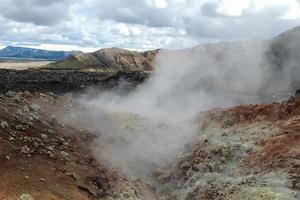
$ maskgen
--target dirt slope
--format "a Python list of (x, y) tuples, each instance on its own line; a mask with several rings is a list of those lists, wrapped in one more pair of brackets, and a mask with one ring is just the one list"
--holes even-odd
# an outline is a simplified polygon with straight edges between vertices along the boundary
[(192, 200), (201, 199), (209, 200), (213, 199), (220, 200), (226, 199), (237, 200), (243, 199), (252, 200), (267, 200), (271, 199), (275, 200), (300, 199), (300, 147), (300, 97), (291, 97), (289, 100), (279, 103), (248, 105), (239, 106), (226, 109), (215, 109), (201, 114), (199, 132), (199, 140), (189, 147), (180, 160), (165, 170), (161, 168), (158, 178), (160, 185), (158, 188), (159, 193), (166, 199), (181, 199)]
[(131, 199), (154, 200), (158, 199), (167, 200), (212, 200), (238, 200), (242, 199), (253, 200), (295, 200), (300, 198), (300, 97), (292, 97), (286, 101), (279, 103), (248, 105), (243, 105), (225, 109), (215, 109), (199, 114), (199, 134), (193, 144), (188, 145), (180, 158), (164, 168), (153, 170), (153, 176), (155, 181), (151, 188), (140, 180), (135, 181), (129, 180), (120, 174), (117, 169), (113, 169), (100, 160), (96, 160), (92, 151), (92, 145), (95, 138), (102, 135), (96, 131), (90, 132), (84, 127), (76, 128), (58, 113), (66, 113), (72, 109), (84, 111), (84, 107), (70, 97), (49, 94), (22, 92), (18, 93), (9, 92), (0, 96), (0, 199), (25, 199), (26, 193), (35, 199), (75, 199)]
[(135, 199), (139, 198), (146, 199), (150, 196), (152, 200), (156, 198), (147, 185), (137, 182), (131, 182), (122, 177), (114, 170), (107, 167), (93, 157), (89, 145), (95, 136), (90, 133), (82, 132), (62, 123), (58, 120), (58, 116), (52, 115), (59, 109), (70, 109), (73, 105), (69, 98), (63, 97), (58, 97), (53, 94), (48, 94), (23, 92), (17, 93), (9, 91), (6, 95), (0, 94), (0, 158), (1, 162), (0, 169), (0, 199), (14, 199), (25, 198), (27, 194), (30, 198), (47, 200), (72, 199), (76, 200), (99, 199)]

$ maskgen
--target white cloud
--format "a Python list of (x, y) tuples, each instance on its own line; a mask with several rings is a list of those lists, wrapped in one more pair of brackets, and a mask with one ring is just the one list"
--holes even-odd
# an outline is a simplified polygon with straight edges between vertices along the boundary
[(49, 47), (68, 49), (91, 49), (115, 46), (132, 49), (138, 49), (142, 50), (156, 48), (180, 48), (192, 46), (200, 42), (238, 39), (269, 38), (300, 24), (300, 3), (296, 0), (201, 0), (83, 0), (50, 0), (46, 1), (30, 0), (2, 0), (0, 4), (0, 45), (27, 45)]
[(132, 27), (131, 30), (132, 34), (136, 36), (143, 34), (142, 33), (142, 31), (137, 27)]
[(40, 40), (49, 41), (47, 40), (61, 42), (69, 41), (68, 37), (66, 37), (61, 34), (54, 33), (50, 34), (46, 33), (41, 33), (43, 34), (39, 34), (39, 38)]
[(117, 25), (117, 27), (119, 34), (126, 36), (129, 36), (130, 34), (130, 33), (128, 28), (125, 24), (121, 23)]
[(169, 5), (168, 4), (167, 0), (152, 0), (154, 5), (156, 6), (154, 7), (161, 8), (165, 8)]
[[(42, 44), (38, 45), (20, 45), (26, 47), (42, 49), (46, 50), (50, 50), (59, 51), (63, 49), (63, 50), (70, 51), (74, 51), (72, 50), (78, 51), (89, 52), (93, 52), (99, 49), (95, 48), (90, 48), (82, 47), (75, 45), (71, 45), (53, 44)], [(0, 47), (1, 49), (1, 45)], [(4, 47), (3, 45), (2, 47)]]
[(53, 25), (58, 23), (69, 18), (70, 16), (70, 8), (73, 3), (77, 1), (67, 0), (52, 0), (48, 1), (30, 0), (0, 0), (0, 11), (2, 16), (10, 20), (21, 22), (32, 23), (38, 25)]
[(225, 15), (232, 16), (241, 16), (243, 14), (244, 10), (249, 9), (251, 5), (251, 2), (247, 0), (238, 0), (240, 1), (232, 0), (222, 0), (221, 2), (221, 6), (219, 7), (217, 11)]

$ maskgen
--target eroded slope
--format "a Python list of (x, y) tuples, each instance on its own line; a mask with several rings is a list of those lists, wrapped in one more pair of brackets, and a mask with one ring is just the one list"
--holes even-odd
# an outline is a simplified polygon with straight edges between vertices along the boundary
[(59, 121), (59, 116), (52, 115), (72, 108), (73, 104), (70, 98), (64, 97), (59, 97), (53, 94), (49, 94), (22, 92), (17, 93), (13, 92), (0, 95), (0, 157), (1, 161), (0, 170), (0, 199), (16, 199), (28, 197), (38, 199), (102, 199), (149, 199), (147, 198), (155, 199), (155, 197), (148, 187), (140, 182), (131, 182), (120, 176), (118, 172), (104, 165), (101, 161), (97, 161), (91, 152), (89, 145), (95, 136), (94, 134), (81, 131)]

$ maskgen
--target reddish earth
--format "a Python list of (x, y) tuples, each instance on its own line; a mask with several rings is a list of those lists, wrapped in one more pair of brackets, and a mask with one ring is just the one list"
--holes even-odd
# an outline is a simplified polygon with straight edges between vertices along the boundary
[[(210, 110), (201, 114), (200, 123), (199, 141), (192, 145), (177, 163), (164, 172), (161, 179), (163, 191), (168, 194), (166, 199), (181, 199), (192, 200), (201, 199), (205, 200), (218, 199), (249, 199), (253, 200), (262, 199), (299, 199), (300, 179), (300, 97), (291, 97), (290, 100), (279, 103), (248, 105), (243, 105), (225, 109), (220, 108)], [(175, 191), (169, 188), (170, 182), (173, 183), (173, 187), (178, 187)], [(178, 194), (185, 194), (179, 198)], [(273, 183), (277, 183), (276, 187)]]
[[(89, 133), (81, 132), (69, 126), (60, 123), (52, 114), (65, 106), (70, 102), (68, 98), (52, 95), (23, 93), (13, 93), (8, 95), (1, 95), (0, 100), (0, 158), (1, 162), (0, 169), (0, 199), (18, 199), (21, 194), (29, 194), (36, 199), (54, 200), (59, 199), (74, 199), (78, 200), (93, 199), (106, 199), (110, 197), (116, 198), (124, 194), (130, 197), (129, 190), (136, 195), (146, 195), (151, 196), (151, 190), (147, 186), (140, 183), (132, 183), (123, 178), (115, 171), (96, 161), (88, 146), (95, 136)], [(139, 187), (144, 188), (142, 192)]]
[[(162, 199), (173, 200), (220, 199), (243, 199), (244, 191), (248, 191), (249, 187), (267, 187), (277, 192), (277, 188), (281, 189), (277, 195), (286, 194), (281, 192), (287, 190), (289, 195), (300, 190), (300, 98), (296, 97), (280, 103), (249, 105), (238, 106), (226, 109), (215, 109), (205, 112), (200, 119), (201, 124), (199, 139), (187, 148), (181, 158), (166, 169), (159, 169), (153, 172), (158, 181), (155, 185), (157, 194)], [(36, 199), (54, 200), (67, 199), (81, 200), (96, 199), (131, 199), (154, 200), (158, 198), (151, 188), (141, 181), (131, 181), (125, 178), (115, 170), (95, 158), (90, 147), (97, 135), (74, 126), (66, 120), (61, 120), (57, 114), (66, 112), (75, 107), (82, 108), (69, 97), (37, 93), (33, 94), (28, 92), (18, 93), (13, 92), (0, 96), (0, 199), (18, 199), (23, 194), (29, 194)], [(276, 189), (263, 177), (269, 175), (274, 180), (281, 180), (284, 176), (284, 180)], [(270, 175), (270, 173), (279, 173), (280, 175)], [(299, 197), (297, 192), (294, 199)]]
[[(247, 105), (237, 106), (232, 108), (215, 110), (208, 111), (206, 117), (221, 124), (225, 127), (237, 125), (240, 126), (244, 126), (251, 123), (267, 121), (273, 123), (273, 126), (278, 128), (279, 130), (276, 134), (271, 137), (266, 138), (262, 143), (262, 147), (257, 150), (252, 151), (248, 156), (247, 161), (250, 167), (267, 170), (268, 169), (278, 168), (283, 169), (299, 162), (300, 154), (300, 98), (291, 97), (290, 99), (281, 103)], [(204, 126), (201, 128), (205, 128), (205, 124)]]

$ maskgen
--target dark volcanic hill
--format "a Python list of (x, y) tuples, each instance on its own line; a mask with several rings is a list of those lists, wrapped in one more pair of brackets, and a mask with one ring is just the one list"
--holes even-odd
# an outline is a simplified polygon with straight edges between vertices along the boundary
[[(281, 34), (270, 42), (270, 49), (268, 53), (268, 58), (271, 63), (279, 70), (281, 70), (287, 66), (291, 68), (295, 72), (294, 70), (299, 70), (300, 62), (300, 27), (295, 27), (297, 28), (292, 29)], [(293, 73), (296, 74), (298, 73)]]
[(69, 51), (51, 51), (38, 49), (19, 47), (9, 46), (1, 50), (0, 51), (0, 57), (6, 58), (10, 58), (29, 59), (36, 59), (51, 60), (55, 61), (64, 59), (74, 54), (78, 53), (79, 52)]
[(52, 64), (45, 66), (45, 68), (56, 69), (90, 70), (111, 71), (150, 71), (154, 69), (154, 58), (158, 51), (157, 50), (145, 52), (131, 51), (119, 48), (105, 48), (107, 49), (102, 49), (92, 53), (82, 53), (75, 55), (73, 55), (66, 59)]

